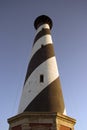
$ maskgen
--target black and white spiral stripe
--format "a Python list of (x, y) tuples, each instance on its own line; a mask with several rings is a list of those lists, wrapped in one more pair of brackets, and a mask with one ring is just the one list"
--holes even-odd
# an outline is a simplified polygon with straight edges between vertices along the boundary
[[(60, 83), (58, 70), (55, 56), (53, 46), (53, 44), (50, 31), (50, 27), (48, 23), (42, 23), (44, 24), (40, 24), (40, 25), (37, 29), (37, 30), (33, 45), (31, 57), (28, 67), (27, 72), (25, 79), (23, 90), (20, 103), (19, 109), (19, 113), (23, 112), (24, 111), (38, 111), (56, 112), (65, 113), (65, 109), (63, 97)], [(41, 78), (43, 78), (41, 82), (40, 80), (41, 76), (44, 76)]]

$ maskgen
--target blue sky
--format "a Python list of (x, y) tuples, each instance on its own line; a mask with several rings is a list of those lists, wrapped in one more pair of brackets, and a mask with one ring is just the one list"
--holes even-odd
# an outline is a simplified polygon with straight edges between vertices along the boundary
[(33, 24), (36, 17), (43, 14), (48, 15), (53, 21), (52, 36), (59, 70), (62, 87), (66, 108), (68, 116), (75, 118), (77, 122), (75, 126), (75, 130), (86, 130), (87, 126), (86, 119), (87, 121), (87, 103), (86, 98), (87, 100), (87, 1), (85, 0), (48, 0), (40, 1), (42, 0), (36, 0), (38, 1), (32, 0), (0, 0), (0, 105), (0, 128), (3, 130), (8, 130), (8, 126), (7, 119), (17, 114), (18, 107), (22, 90), (23, 85), (28, 64), (31, 52), (33, 41), (35, 34), (35, 30)]

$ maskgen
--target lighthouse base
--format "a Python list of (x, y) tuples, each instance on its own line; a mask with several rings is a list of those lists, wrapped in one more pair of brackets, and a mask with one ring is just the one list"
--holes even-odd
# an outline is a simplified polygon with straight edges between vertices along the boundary
[(74, 130), (74, 127), (76, 120), (70, 117), (54, 112), (24, 112), (8, 119), (9, 126), (9, 130)]

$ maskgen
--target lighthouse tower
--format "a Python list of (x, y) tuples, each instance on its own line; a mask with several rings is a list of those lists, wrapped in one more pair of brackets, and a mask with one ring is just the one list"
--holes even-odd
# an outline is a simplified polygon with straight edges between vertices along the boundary
[(60, 82), (58, 69), (55, 55), (53, 45), (53, 43), (50, 31), (52, 27), (52, 20), (47, 16), (41, 15), (43, 16), (40, 16), (35, 20), (34, 25), (36, 30), (36, 34), (33, 45), (32, 50), (31, 58), (29, 63), (23, 89), (23, 93), (22, 94), (18, 113), (21, 113), (25, 111), (29, 111), (36, 112), (36, 111), (41, 112), (58, 112), (64, 114), (65, 114), (65, 107), (62, 92)]
[(52, 25), (53, 25), (52, 21), (49, 17), (45, 15), (40, 15), (42, 16), (37, 17), (34, 23), (34, 26), (36, 30), (36, 33), (32, 48), (32, 51), (30, 61), (28, 66), (21, 97), (18, 111), (18, 115), (9, 119), (8, 120), (8, 121), (10, 125), (10, 130), (34, 130), (32, 129), (39, 130), (51, 130), (49, 129), (58, 130), (73, 130), (73, 127), (75, 123), (75, 120), (67, 116), (66, 117), (66, 112), (64, 102), (60, 81), (57, 63), (54, 51), (52, 37), (51, 38), (51, 33)]

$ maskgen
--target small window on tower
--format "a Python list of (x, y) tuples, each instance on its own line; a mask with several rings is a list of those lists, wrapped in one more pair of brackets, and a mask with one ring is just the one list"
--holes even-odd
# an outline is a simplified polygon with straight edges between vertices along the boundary
[(45, 46), (42, 44), (41, 47), (42, 48)]
[(43, 83), (44, 81), (44, 75), (41, 74), (40, 77), (40, 83)]

